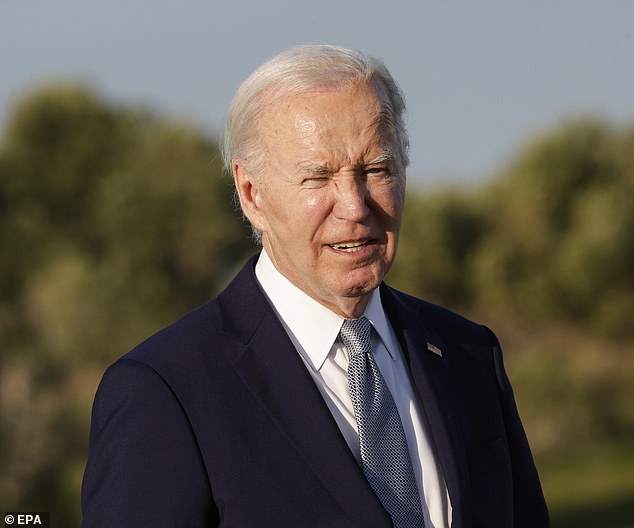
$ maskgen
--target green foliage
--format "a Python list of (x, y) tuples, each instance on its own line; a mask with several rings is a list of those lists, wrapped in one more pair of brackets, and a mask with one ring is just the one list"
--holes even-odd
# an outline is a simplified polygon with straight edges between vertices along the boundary
[(0, 367), (2, 387), (0, 416), (0, 460), (3, 468), (0, 493), (6, 506), (52, 509), (58, 525), (79, 525), (78, 488), (84, 463), (90, 403), (102, 368), (145, 337), (215, 294), (249, 252), (253, 252), (248, 230), (234, 211), (230, 181), (222, 176), (217, 144), (192, 128), (125, 109), (109, 107), (84, 88), (59, 85), (36, 93), (25, 99), (16, 110), (0, 145), (0, 242), (3, 249), (0, 264)]
[(596, 336), (623, 337), (634, 336), (634, 130), (618, 130), (593, 121), (579, 121), (568, 124), (528, 146), (515, 161), (486, 186), (467, 192), (445, 190), (430, 194), (410, 196), (405, 215), (400, 255), (390, 278), (400, 287), (452, 306), (489, 311), (492, 307), (530, 320), (557, 321), (587, 326)]
[(634, 334), (633, 288), (634, 284), (634, 158), (633, 131), (619, 131), (597, 123), (581, 121), (565, 125), (549, 137), (542, 138), (523, 153), (515, 164), (511, 165), (485, 193), (488, 210), (496, 215), (480, 251), (474, 257), (474, 276), (480, 291), (489, 292), (521, 314), (532, 317), (558, 317), (573, 323), (589, 325), (597, 335), (625, 336)]
[[(0, 298), (5, 303), (21, 302), (24, 311), (15, 322), (22, 333), (37, 337), (49, 357), (102, 361), (116, 356), (144, 332), (149, 332), (217, 292), (232, 267), (248, 250), (247, 231), (232, 209), (230, 183), (222, 177), (216, 145), (193, 129), (124, 110), (108, 108), (87, 91), (74, 87), (61, 87), (34, 94), (17, 109), (3, 145), (0, 183), (3, 200), (1, 240), (3, 248), (11, 248), (1, 259)], [(112, 335), (112, 328), (118, 328), (118, 335)]]
[(474, 294), (469, 279), (469, 256), (475, 249), (486, 227), (484, 219), (467, 195), (450, 190), (445, 190), (432, 194), (408, 193), (400, 240), (398, 258), (388, 278), (388, 282), (400, 289), (453, 306), (465, 306), (471, 302)]
[[(57, 85), (32, 94), (18, 106), (0, 143), (0, 467), (0, 494), (6, 509), (52, 510), (56, 526), (79, 525), (79, 488), (85, 457), (90, 404), (104, 366), (147, 336), (218, 292), (253, 248), (248, 230), (234, 209), (230, 181), (222, 176), (217, 144), (191, 127), (129, 109), (109, 106), (83, 87)], [(547, 471), (562, 453), (576, 452), (579, 457), (599, 443), (622, 445), (634, 432), (631, 351), (634, 333), (634, 128), (618, 129), (597, 121), (583, 120), (566, 124), (528, 145), (511, 164), (485, 185), (467, 191), (450, 188), (424, 193), (409, 189), (398, 257), (387, 281), (408, 292), (457, 309), (492, 324), (504, 342), (510, 371), (529, 436), (558, 498), (560, 471)], [(574, 504), (566, 503), (560, 518), (575, 518)]]

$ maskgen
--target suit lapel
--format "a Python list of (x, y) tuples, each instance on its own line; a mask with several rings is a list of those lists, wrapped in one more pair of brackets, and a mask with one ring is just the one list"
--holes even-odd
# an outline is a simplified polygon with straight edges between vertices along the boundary
[(460, 427), (453, 398), (454, 391), (449, 368), (449, 352), (441, 338), (432, 330), (425, 326), (414, 304), (399, 296), (395, 291), (384, 285), (380, 288), (383, 306), (397, 336), (406, 359), (418, 398), (426, 416), (449, 493), (452, 505), (452, 527), (456, 528), (469, 525), (471, 507), (468, 486), (468, 474)]
[(380, 526), (382, 517), (389, 524), (389, 518), (374, 495), (314, 382), (256, 281), (253, 268), (255, 260), (253, 258), (219, 298), (223, 313), (223, 331), (234, 335), (244, 343), (243, 353), (239, 354), (233, 364), (240, 377), (259, 403), (265, 408), (271, 419), (283, 432), (293, 447), (311, 468), (316, 477), (329, 492), (344, 511), (362, 524)]

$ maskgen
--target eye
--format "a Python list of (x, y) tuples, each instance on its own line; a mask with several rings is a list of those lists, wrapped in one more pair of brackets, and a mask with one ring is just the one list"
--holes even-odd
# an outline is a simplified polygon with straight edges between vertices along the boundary
[(369, 167), (365, 169), (364, 174), (366, 178), (373, 180), (382, 180), (391, 179), (392, 175), (388, 167), (382, 166), (376, 166), (374, 167)]
[(308, 188), (319, 188), (324, 186), (328, 184), (330, 177), (323, 175), (317, 175), (315, 176), (307, 177), (302, 180), (302, 186)]

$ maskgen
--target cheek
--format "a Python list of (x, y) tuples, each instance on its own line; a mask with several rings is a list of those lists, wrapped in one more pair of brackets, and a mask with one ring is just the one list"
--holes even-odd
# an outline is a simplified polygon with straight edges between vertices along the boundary
[(324, 197), (316, 193), (302, 195), (289, 196), (280, 199), (280, 208), (282, 215), (278, 217), (278, 225), (281, 225), (287, 236), (294, 238), (297, 241), (301, 240), (306, 241), (313, 240), (318, 238), (318, 233), (325, 220), (325, 202)]
[(375, 202), (378, 206), (385, 221), (391, 224), (398, 224), (402, 215), (403, 209), (403, 199), (402, 195), (399, 191), (399, 189), (385, 189), (378, 193), (374, 196)]
[(296, 221), (301, 217), (305, 224), (307, 226), (311, 225), (316, 227), (324, 222), (329, 212), (329, 202), (327, 193), (321, 192), (312, 192), (302, 197), (300, 202), (300, 207), (296, 209), (296, 217), (291, 220)]
[(319, 197), (315, 195), (310, 195), (312, 196), (307, 197), (305, 201), (304, 202), (304, 207), (305, 207), (307, 211), (312, 212), (318, 210), (318, 209), (320, 205), (321, 201)]

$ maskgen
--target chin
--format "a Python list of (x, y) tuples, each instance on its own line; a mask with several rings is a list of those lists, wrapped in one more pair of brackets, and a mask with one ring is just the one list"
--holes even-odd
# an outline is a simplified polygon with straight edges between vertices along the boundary
[(379, 286), (381, 281), (376, 279), (374, 276), (371, 280), (363, 281), (358, 281), (340, 289), (345, 293), (343, 295), (347, 297), (359, 297), (370, 293)]
[(370, 293), (380, 285), (384, 276), (384, 266), (380, 266), (375, 263), (371, 266), (366, 266), (350, 270), (341, 271), (331, 278), (332, 291), (340, 292), (340, 295), (347, 297), (357, 297)]

